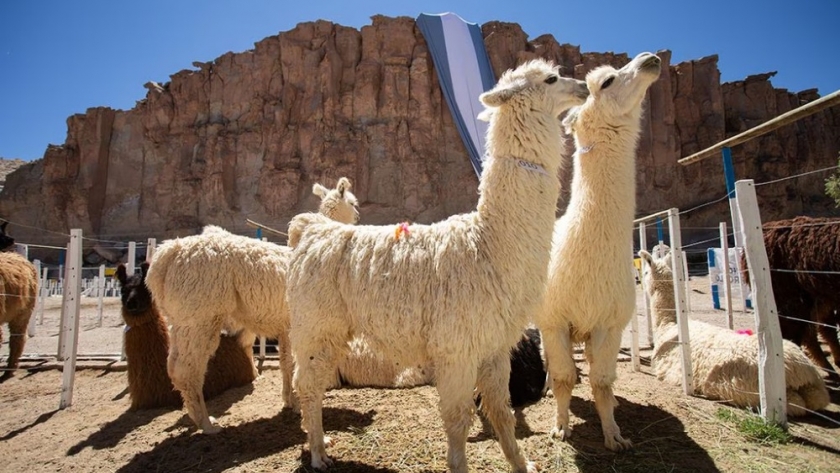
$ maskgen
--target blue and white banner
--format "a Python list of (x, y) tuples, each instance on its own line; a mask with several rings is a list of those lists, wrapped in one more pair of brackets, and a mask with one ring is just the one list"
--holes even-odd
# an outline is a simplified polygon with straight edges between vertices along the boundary
[[(725, 296), (725, 292), (724, 277), (728, 276), (730, 283), (730, 288), (740, 292), (740, 274), (738, 270), (738, 263), (744, 250), (739, 247), (728, 249), (729, 253), (728, 261), (729, 265), (728, 270), (722, 267), (724, 259), (722, 248), (707, 248), (707, 257), (712, 299), (714, 309), (721, 309), (720, 297)], [(740, 296), (747, 308), (751, 308), (751, 294), (749, 291), (749, 286), (742, 287), (746, 293)]]
[(452, 13), (442, 14), (421, 14), (417, 17), (416, 22), (428, 45), (445, 99), (453, 116), (456, 125), (463, 140), (476, 174), (480, 177), (485, 150), (485, 139), (487, 124), (476, 117), (484, 108), (479, 99), (480, 94), (492, 88), (496, 81), (484, 44), (480, 27), (476, 24), (466, 22), (457, 15)]

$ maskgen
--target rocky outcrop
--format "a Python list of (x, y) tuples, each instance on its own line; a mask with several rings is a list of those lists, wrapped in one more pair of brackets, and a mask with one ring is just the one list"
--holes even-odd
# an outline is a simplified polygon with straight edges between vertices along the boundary
[[(371, 24), (358, 30), (323, 21), (304, 23), (289, 31), (263, 39), (250, 51), (231, 53), (173, 74), (169, 83), (146, 83), (147, 94), (132, 110), (122, 111), (99, 107), (69, 118), (66, 143), (48, 147), (43, 159), (27, 164), (9, 176), (0, 198), (0, 216), (38, 229), (15, 228), (18, 240), (63, 245), (67, 239), (43, 230), (65, 233), (71, 228), (82, 228), (86, 236), (107, 240), (162, 238), (195, 233), (210, 222), (244, 234), (246, 217), (282, 230), (293, 214), (317, 207), (309, 189), (314, 181), (330, 185), (341, 175), (352, 178), (365, 224), (404, 221), (430, 222), (473, 209), (477, 200), (477, 180), (441, 93), (427, 47), (412, 18), (374, 16)], [(643, 215), (669, 207), (690, 208), (725, 195), (720, 158), (684, 167), (676, 160), (818, 97), (814, 90), (796, 94), (772, 87), (770, 74), (755, 75), (738, 82), (721, 84), (716, 55), (671, 66), (670, 51), (659, 51), (665, 65), (660, 80), (651, 88), (638, 160), (638, 215)], [(737, 176), (765, 181), (835, 164), (840, 139), (840, 110), (829, 109), (733, 150)], [(560, 64), (565, 75), (582, 78), (588, 70), (605, 63), (621, 66), (629, 60), (627, 54), (582, 53), (577, 46), (559, 44), (550, 34), (530, 40), (516, 23), (488, 22), (481, 27), (496, 75), (532, 57), (547, 57)], [(832, 212), (833, 202), (822, 192), (822, 173), (761, 188), (762, 217), (767, 221), (802, 214), (821, 215)], [(726, 201), (687, 214), (683, 227), (713, 227), (729, 215)]]

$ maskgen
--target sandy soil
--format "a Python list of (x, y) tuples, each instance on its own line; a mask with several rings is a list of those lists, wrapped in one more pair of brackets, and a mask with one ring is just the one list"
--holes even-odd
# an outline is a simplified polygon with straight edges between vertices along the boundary
[[(124, 364), (118, 360), (122, 339), (118, 299), (111, 298), (104, 303), (102, 327), (98, 327), (97, 300), (85, 300), (82, 310), (79, 349), (80, 357), (71, 408), (58, 410), (62, 376), (54, 359), (60, 314), (60, 297), (47, 301), (43, 323), (38, 323), (35, 337), (28, 342), (23, 369), (0, 387), (0, 471), (170, 472), (273, 471), (308, 471), (309, 458), (299, 417), (280, 408), (281, 381), (276, 359), (266, 360), (261, 375), (251, 386), (234, 389), (207, 403), (212, 414), (218, 417), (225, 430), (216, 436), (197, 434), (181, 411), (163, 410), (129, 412)], [(633, 451), (615, 454), (604, 449), (599, 422), (589, 392), (586, 363), (579, 363), (583, 373), (571, 406), (574, 435), (569, 443), (549, 439), (555, 403), (551, 396), (525, 410), (516, 432), (524, 453), (548, 472), (765, 471), (836, 471), (840, 456), (840, 389), (832, 385), (832, 404), (822, 417), (814, 416), (789, 424), (795, 441), (785, 445), (765, 445), (747, 439), (729, 422), (716, 415), (723, 405), (702, 398), (684, 396), (678, 386), (664, 385), (653, 377), (643, 349), (642, 371), (634, 373), (628, 355), (622, 355), (615, 390), (620, 403), (615, 415), (624, 434), (635, 442)], [(437, 394), (432, 386), (401, 390), (343, 389), (329, 392), (325, 401), (324, 427), (337, 443), (329, 452), (336, 461), (335, 472), (408, 472), (445, 471), (445, 439), (437, 410)], [(472, 471), (509, 471), (493, 436), (476, 419), (466, 451)], [(691, 296), (692, 317), (724, 324), (723, 311), (712, 311), (707, 278), (693, 276)], [(752, 314), (737, 313), (736, 329), (754, 325)], [(646, 323), (640, 315), (640, 340), (647, 345)], [(8, 345), (4, 343), (0, 356), (8, 354)], [(625, 334), (625, 347), (630, 345), (630, 333)]]

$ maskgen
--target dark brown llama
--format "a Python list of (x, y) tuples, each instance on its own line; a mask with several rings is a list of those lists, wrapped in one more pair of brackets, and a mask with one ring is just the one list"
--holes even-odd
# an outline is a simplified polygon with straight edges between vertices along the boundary
[[(167, 358), (169, 351), (169, 333), (166, 322), (152, 301), (151, 295), (145, 285), (145, 276), (150, 264), (142, 263), (139, 274), (129, 276), (124, 265), (120, 264), (117, 269), (116, 276), (122, 286), (122, 315), (126, 325), (125, 346), (128, 368), (128, 381), (131, 400), (131, 410), (161, 407), (182, 407), (181, 395), (174, 387), (167, 372)], [(209, 399), (231, 388), (250, 384), (257, 375), (251, 352), (253, 337), (244, 333), (240, 335), (223, 336), (213, 357), (209, 360), (207, 373), (203, 387), (204, 397)]]
[[(0, 377), (0, 383), (12, 377), (19, 365), (19, 361), (24, 349), (27, 337), (27, 329), (36, 301), (38, 285), (38, 276), (35, 267), (24, 257), (14, 252), (14, 239), (6, 234), (7, 221), (0, 224), (0, 325), (8, 324), (10, 335), (7, 369)], [(0, 332), (0, 341), (2, 341), (2, 332)]]
[[(835, 365), (840, 366), (840, 345), (837, 328), (838, 316), (834, 309), (840, 306), (840, 219), (799, 216), (791, 219), (766, 222), (763, 226), (763, 235), (769, 263), (773, 291), (777, 306), (782, 337), (802, 346), (816, 365), (828, 371), (831, 378), (840, 379), (836, 368), (830, 364), (817, 338), (818, 333), (824, 338), (830, 349)], [(748, 273), (744, 279), (749, 283)], [(746, 266), (742, 257), (742, 267)]]

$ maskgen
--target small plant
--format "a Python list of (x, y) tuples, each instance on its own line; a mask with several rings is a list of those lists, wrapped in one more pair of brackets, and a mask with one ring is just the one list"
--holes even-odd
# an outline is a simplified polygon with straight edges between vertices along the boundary
[(745, 435), (748, 439), (756, 442), (770, 444), (784, 444), (789, 442), (792, 437), (784, 428), (775, 423), (767, 423), (760, 417), (748, 411), (744, 411), (743, 415), (738, 415), (734, 410), (723, 408), (719, 408), (716, 414), (718, 419), (735, 424), (738, 431)]
[[(830, 177), (825, 180), (825, 190), (827, 195), (835, 200), (837, 207), (840, 207), (840, 169), (837, 169)], [(838, 158), (838, 168), (840, 168), (840, 162), (840, 158)]]

